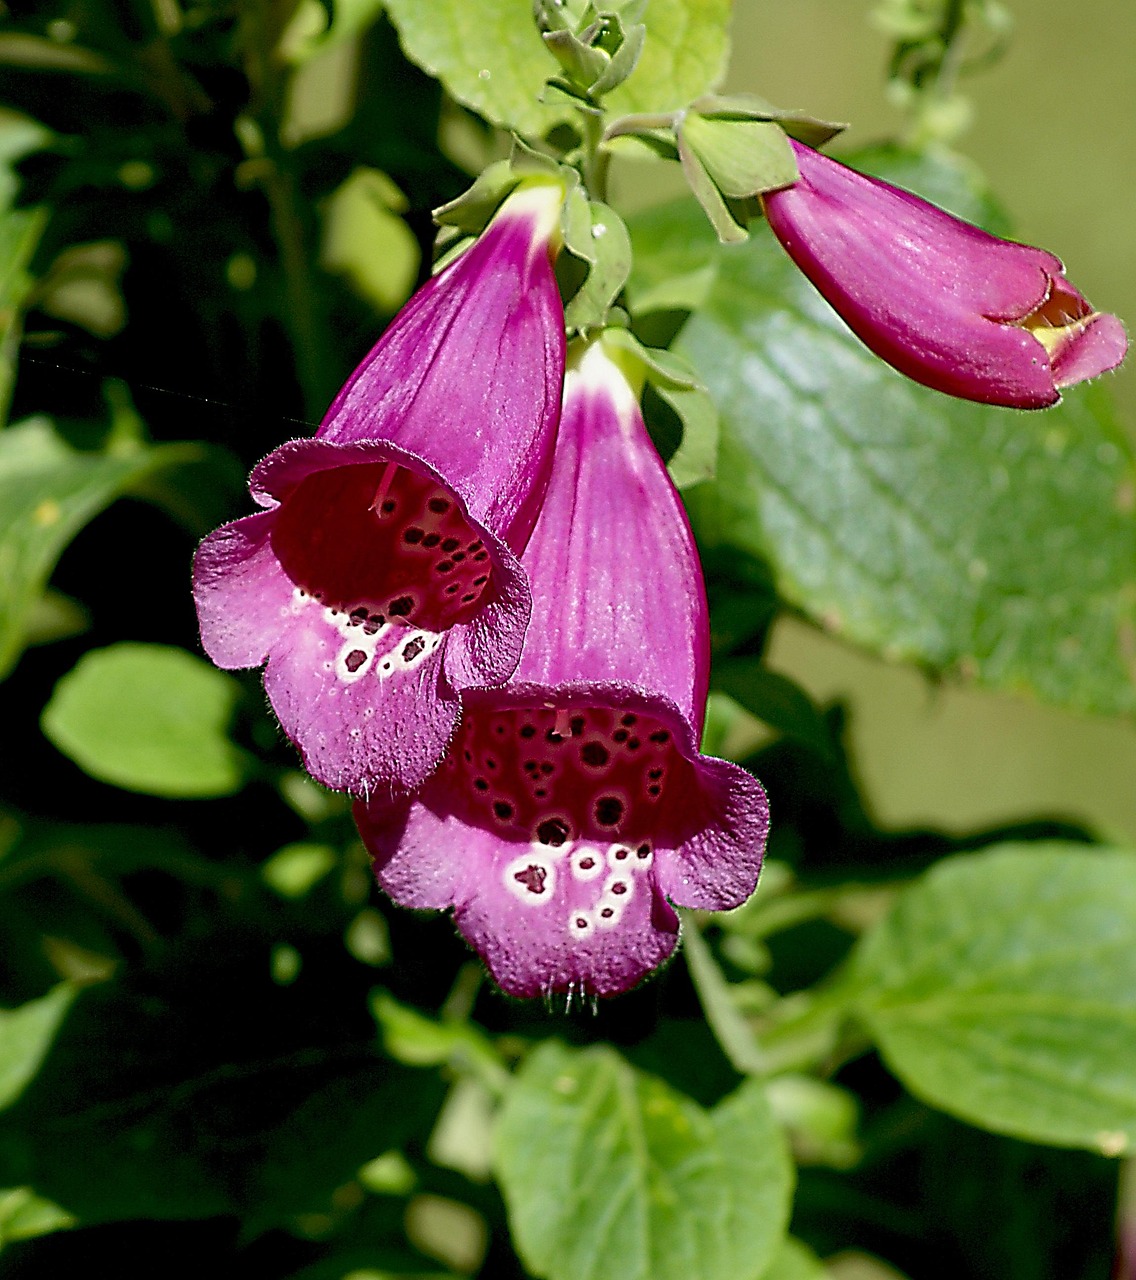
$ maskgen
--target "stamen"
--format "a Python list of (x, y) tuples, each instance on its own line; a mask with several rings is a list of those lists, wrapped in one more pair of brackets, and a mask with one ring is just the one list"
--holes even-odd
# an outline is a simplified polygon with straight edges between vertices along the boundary
[(378, 486), (369, 508), (377, 514), (388, 514), (381, 511), (382, 505), (389, 491), (398, 468), (398, 464), (394, 462), (388, 462), (383, 469)]

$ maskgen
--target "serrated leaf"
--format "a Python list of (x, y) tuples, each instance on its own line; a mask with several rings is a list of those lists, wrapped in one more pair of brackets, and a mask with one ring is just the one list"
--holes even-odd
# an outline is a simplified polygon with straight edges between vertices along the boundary
[(42, 594), (57, 559), (76, 533), (114, 498), (165, 469), (198, 458), (198, 449), (183, 446), (133, 447), (101, 453), (80, 452), (66, 445), (45, 419), (35, 418), (0, 432), (0, 676), (6, 675), (22, 652), (30, 613)]
[(57, 986), (44, 996), (13, 1009), (0, 1009), (0, 1109), (9, 1106), (18, 1098), (35, 1074), (75, 996), (75, 988), (65, 983)]
[(227, 730), (241, 691), (237, 681), (184, 650), (159, 645), (124, 643), (88, 652), (58, 684), (42, 715), (43, 730), (56, 747), (93, 777), (127, 789), (160, 796), (199, 798), (231, 794), (240, 788), (249, 773), (247, 757), (230, 741)]
[[(668, 234), (661, 212), (635, 234), (637, 257), (658, 244), (672, 264), (716, 256), (720, 268), (704, 305), (680, 335), (677, 347), (690, 359), (714, 397), (723, 422), (717, 482), (692, 494), (692, 512), (703, 545), (746, 551), (770, 563), (781, 595), (830, 630), (885, 656), (1076, 708), (1112, 713), (1136, 710), (1136, 467), (1102, 384), (1072, 388), (1059, 408), (1030, 416), (956, 400), (914, 385), (876, 359), (852, 335), (761, 228), (746, 247), (706, 251), (707, 235), (677, 251), (667, 240), (691, 235), (689, 208), (678, 207)], [(922, 171), (940, 199), (966, 176), (966, 169), (906, 158), (899, 165), (908, 184)], [(947, 202), (970, 217), (994, 210), (964, 186)], [(650, 267), (637, 267), (631, 293), (639, 280), (653, 281)]]
[(547, 1041), (527, 1059), (506, 1099), (495, 1137), (495, 1166), (506, 1199), (514, 1241), (528, 1269), (547, 1280), (759, 1280), (782, 1240), (791, 1187), (791, 1169), (760, 1084), (748, 1082), (708, 1112), (655, 1078), (638, 1072), (609, 1047), (578, 1051)]
[(853, 954), (849, 978), (856, 1008), (892, 1070), (915, 1095), (975, 1125), (1028, 1140), (1122, 1154), (1136, 1138), (1136, 853), (1055, 843), (1002, 846), (979, 854), (946, 859), (902, 895), (885, 921), (863, 937)]

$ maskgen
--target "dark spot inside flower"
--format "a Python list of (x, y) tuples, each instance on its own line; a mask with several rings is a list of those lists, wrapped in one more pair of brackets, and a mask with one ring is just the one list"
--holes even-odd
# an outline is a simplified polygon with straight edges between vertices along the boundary
[(583, 745), (580, 753), (582, 761), (586, 764), (593, 767), (601, 767), (607, 764), (610, 758), (610, 754), (606, 747), (599, 741), (591, 741)]
[(476, 789), (483, 792), (488, 790), (489, 784), (487, 780), (479, 777), (474, 780), (474, 785)]
[(487, 575), (477, 577), (473, 581), (473, 585), (478, 586), (482, 586), (489, 580)]
[(507, 732), (505, 724), (498, 723), (495, 727), (495, 732), (499, 735), (503, 735)]
[(481, 549), (483, 545), (481, 539), (476, 539), (468, 544), (467, 550), (471, 552), (475, 552)]
[(484, 562), (488, 557), (488, 552), (483, 550), (476, 553), (472, 558), (477, 562)]
[(408, 662), (412, 661), (420, 655), (426, 646), (426, 642), (424, 638), (420, 637), (416, 637), (405, 644), (402, 650), (402, 656), (404, 660)]
[(412, 611), (414, 607), (414, 598), (408, 595), (403, 595), (391, 601), (388, 607), (388, 611), (392, 616), (401, 617), (408, 616)]
[(629, 713), (622, 716), (621, 720), (621, 724), (626, 727), (633, 727), (637, 722), (637, 717), (633, 714)]
[(465, 553), (461, 551), (456, 551), (451, 556), (452, 560), (456, 563), (463, 561), (465, 558)]
[(368, 635), (373, 635), (377, 633), (385, 623), (385, 617), (380, 614), (370, 614), (363, 624), (364, 633)]
[(466, 749), (463, 753), (464, 757), (467, 762), (472, 762), (473, 756), (470, 750)]
[(429, 533), (424, 536), (422, 540), (422, 546), (430, 548), (435, 547), (440, 543), (441, 539), (440, 535), (436, 533)]
[(496, 801), (493, 806), (494, 812), (499, 819), (506, 820), (512, 818), (514, 811), (513, 805), (505, 801)]
[(661, 787), (657, 784), (653, 784), (646, 789), (649, 796), (657, 797), (661, 792)]
[(538, 769), (538, 765), (537, 761), (529, 759), (524, 762), (523, 767), (526, 772), (535, 773)]
[(514, 879), (534, 894), (543, 894), (547, 873), (545, 869), (534, 864), (530, 864), (524, 870), (514, 873)]
[(536, 727), (530, 724), (526, 724), (519, 730), (519, 736), (524, 739), (530, 739), (536, 735)]
[(411, 526), (406, 529), (403, 535), (403, 540), (409, 544), (415, 544), (421, 542), (424, 536), (424, 530), (416, 526)]
[(429, 510), (437, 514), (441, 514), (447, 511), (451, 505), (449, 501), (443, 498), (434, 497), (430, 499), (427, 504)]
[(669, 740), (670, 734), (665, 730), (659, 730), (650, 734), (650, 740), (655, 743), (664, 744)]
[(393, 499), (387, 499), (382, 504), (380, 509), (382, 514), (392, 514), (396, 508), (397, 502)]
[(616, 826), (622, 820), (624, 808), (623, 801), (616, 796), (603, 796), (597, 800), (594, 811), (597, 822), (602, 826)]
[(650, 844), (644, 843), (638, 847), (636, 851), (638, 858), (645, 859), (650, 856), (651, 851)]
[(629, 740), (627, 744), (629, 750), (634, 751), (639, 749), (641, 744), (639, 739), (633, 736)]
[(566, 822), (562, 818), (554, 817), (545, 820), (539, 824), (536, 830), (537, 839), (540, 843), (555, 847), (563, 845), (569, 837), (570, 830)]
[(656, 780), (662, 777), (664, 772), (663, 767), (658, 767), (647, 770), (647, 777), (652, 780)]
[(459, 539), (452, 537), (448, 537), (441, 542), (441, 549), (446, 552), (452, 552), (458, 549), (460, 545)]
[(616, 860), (625, 860), (629, 855), (629, 850), (624, 848), (616, 849), (615, 856)]
[(579, 865), (581, 869), (588, 870), (595, 866), (595, 859), (588, 857), (580, 860)]
[(627, 891), (627, 885), (623, 882), (616, 882), (611, 887), (611, 892), (616, 895), (624, 895)]
[(389, 660), (382, 663), (382, 669), (385, 671), (390, 671), (392, 668), (392, 664)]
[(353, 650), (348, 654), (344, 660), (344, 665), (350, 673), (354, 673), (367, 661), (367, 654), (362, 650)]
[(445, 588), (445, 592), (448, 596), (454, 594), (460, 590), (462, 584), (459, 582), (453, 582)]
[(534, 791), (534, 795), (538, 798), (544, 798), (548, 795), (546, 789), (542, 788), (538, 788)]
[(473, 601), (476, 597), (474, 593), (469, 593), (461, 597), (462, 603), (469, 603)]
[(601, 910), (600, 915), (605, 919), (610, 919), (614, 915), (614, 911), (611, 907), (606, 907)]
[(450, 560), (443, 560), (436, 565), (436, 572), (443, 574), (450, 573), (454, 568), (454, 563)]
[(586, 720), (584, 716), (576, 716), (571, 718), (569, 723), (571, 730), (573, 736), (581, 736), (585, 730), (586, 724)]
[(492, 758), (488, 758), (485, 763), (488, 769), (493, 770), (497, 770), (497, 764), (496, 760)]
[(583, 929), (587, 927), (587, 921), (586, 917), (578, 916), (575, 921), (577, 928)]
[(551, 761), (543, 761), (540, 766), (541, 773), (545, 775), (550, 775), (555, 771), (555, 767)]
[(614, 732), (613, 737), (614, 741), (618, 743), (623, 743), (627, 741), (630, 735), (626, 729), (619, 729)]

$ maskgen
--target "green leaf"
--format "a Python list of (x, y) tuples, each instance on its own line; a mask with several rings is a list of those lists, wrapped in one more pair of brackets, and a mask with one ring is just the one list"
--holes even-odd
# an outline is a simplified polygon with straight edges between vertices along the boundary
[(17, 1099), (36, 1072), (75, 996), (75, 988), (65, 983), (57, 986), (45, 996), (11, 1010), (0, 1010), (0, 1109), (9, 1106)]
[(794, 154), (784, 131), (771, 121), (735, 120), (710, 117), (691, 111), (685, 117), (680, 127), (684, 140), (696, 153), (715, 184), (724, 196), (738, 199), (790, 185), (798, 180), (799, 174)]
[(0, 677), (10, 672), (24, 646), (29, 620), (60, 554), (77, 532), (116, 497), (166, 469), (196, 459), (200, 452), (194, 447), (176, 445), (153, 447), (122, 441), (103, 453), (80, 452), (67, 446), (44, 418), (35, 418), (0, 433)]
[(647, 37), (634, 74), (605, 98), (605, 107), (614, 115), (641, 112), (657, 112), (681, 109), (716, 86), (724, 75), (729, 57), (730, 0), (650, 0), (643, 17), (647, 27)]
[(11, 1243), (44, 1235), (76, 1225), (76, 1219), (56, 1204), (38, 1196), (28, 1187), (0, 1189), (0, 1249)]
[(240, 788), (248, 773), (247, 757), (228, 740), (227, 729), (241, 692), (237, 681), (183, 650), (159, 645), (124, 643), (88, 652), (70, 673), (60, 680), (42, 715), (42, 728), (53, 744), (91, 776), (125, 789), (167, 797), (210, 797), (231, 794)]
[(979, 854), (946, 859), (904, 893), (883, 923), (864, 936), (853, 954), (850, 973), (855, 1006), (892, 1070), (915, 1095), (971, 1123), (1026, 1140), (1089, 1148), (1117, 1156), (1136, 1140), (1136, 854), (1055, 843), (1002, 846)]
[(833, 747), (831, 733), (821, 713), (806, 693), (792, 681), (767, 667), (756, 657), (728, 657), (715, 662), (713, 669), (713, 681), (716, 688), (726, 693), (773, 729), (812, 747), (825, 757), (831, 757)]
[[(546, 80), (558, 73), (558, 62), (545, 47), (533, 20), (531, 0), (430, 0), (387, 0), (386, 8), (397, 28), (406, 56), (442, 81), (455, 98), (500, 126), (538, 137), (570, 114), (560, 107), (543, 106), (537, 101)], [(679, 109), (713, 87), (723, 74), (728, 57), (729, 0), (652, 0), (646, 13), (647, 36), (634, 74), (606, 97), (605, 104), (615, 114)]]
[(761, 1275), (761, 1280), (824, 1280), (830, 1274), (811, 1250), (801, 1242), (791, 1237), (786, 1237), (767, 1270)]
[[(670, 264), (715, 259), (720, 266), (705, 303), (681, 334), (677, 346), (692, 362), (718, 404), (722, 426), (717, 483), (693, 491), (691, 510), (703, 547), (746, 552), (770, 564), (780, 595), (831, 631), (886, 656), (1075, 708), (1112, 713), (1136, 710), (1136, 595), (1131, 587), (1136, 565), (1136, 468), (1102, 383), (1071, 389), (1058, 409), (1026, 415), (952, 399), (911, 383), (879, 361), (855, 339), (764, 230), (745, 246), (721, 250), (693, 237), (688, 205), (635, 229), (636, 257), (658, 247)], [(952, 205), (970, 215), (995, 212), (961, 183), (968, 172), (955, 165), (898, 161), (909, 184), (922, 172), (941, 199), (947, 187), (957, 187)], [(633, 302), (638, 281), (654, 282), (653, 268), (637, 266), (631, 285)], [(667, 241), (690, 236), (682, 250)]]
[(456, 99), (502, 127), (538, 137), (564, 118), (564, 112), (543, 106), (537, 101), (546, 79), (558, 72), (558, 61), (546, 50), (533, 20), (530, 0), (481, 0), (474, 5), (465, 0), (432, 0), (429, 5), (417, 0), (386, 0), (387, 12), (396, 26), (405, 54), (441, 82)]
[(760, 1084), (748, 1082), (708, 1112), (652, 1076), (639, 1073), (607, 1046), (578, 1051), (547, 1041), (526, 1060), (499, 1118), (495, 1146), (495, 1165), (508, 1208), (514, 1241), (528, 1270), (548, 1280), (758, 1280), (782, 1240), (791, 1189), (791, 1168)]
[(13, 209), (19, 188), (19, 181), (11, 166), (23, 156), (45, 145), (51, 136), (41, 125), (27, 118), (0, 113), (0, 427), (5, 424), (15, 377), (15, 362), (21, 334), (22, 311), (34, 281), (27, 268), (46, 224), (48, 212), (45, 208)]

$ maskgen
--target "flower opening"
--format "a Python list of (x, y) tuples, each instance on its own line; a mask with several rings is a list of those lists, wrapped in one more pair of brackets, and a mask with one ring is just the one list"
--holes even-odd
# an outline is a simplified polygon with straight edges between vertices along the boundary
[(672, 904), (717, 908), (737, 905), (753, 892), (767, 829), (767, 806), (759, 783), (735, 765), (698, 754), (708, 675), (707, 609), (693, 541), (676, 493), (646, 434), (634, 392), (599, 342), (591, 345), (568, 372), (560, 440), (545, 505), (522, 561), (532, 584), (535, 610), (518, 670), (504, 688), (465, 691), (463, 721), (441, 767), (413, 799), (392, 807), (378, 802), (356, 805), (356, 817), (383, 886), (395, 900), (411, 907), (454, 908), (457, 927), (483, 956), (500, 987), (518, 997), (567, 991), (608, 996), (631, 987), (673, 954), (680, 926)]
[(1057, 402), (1062, 388), (1107, 371), (1122, 362), (1128, 346), (1123, 326), (1114, 316), (1096, 311), (1065, 277), (1061, 260), (1041, 249), (999, 239), (901, 189), (859, 173), (794, 140), (800, 178), (796, 184), (764, 195), (761, 200), (772, 231), (798, 267), (867, 347), (906, 376), (948, 394), (985, 403), (1022, 408), (1041, 408)]
[(228, 668), (266, 664), (265, 687), (280, 722), (318, 781), (360, 795), (402, 793), (420, 784), (438, 762), (459, 718), (461, 688), (500, 684), (516, 667), (532, 603), (517, 557), (529, 538), (547, 483), (558, 420), (564, 357), (563, 319), (552, 263), (562, 191), (555, 185), (523, 187), (507, 200), (480, 239), (414, 296), (339, 393), (314, 438), (284, 443), (253, 469), (252, 496), (265, 510), (224, 526), (204, 541), (195, 560), (195, 595), (204, 647), (218, 665)]

